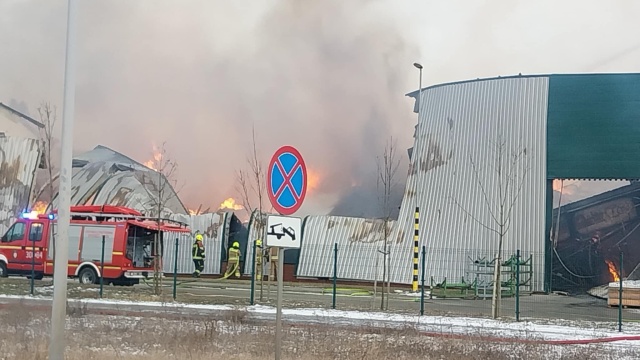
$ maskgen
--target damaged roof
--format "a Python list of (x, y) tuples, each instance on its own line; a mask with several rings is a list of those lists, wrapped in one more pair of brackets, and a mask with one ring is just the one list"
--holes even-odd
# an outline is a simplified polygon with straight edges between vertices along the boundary
[[(72, 180), (72, 205), (103, 205), (125, 206), (139, 211), (148, 216), (157, 216), (160, 203), (161, 215), (182, 214), (186, 215), (187, 211), (169, 180), (163, 175), (114, 150), (101, 145), (88, 152), (75, 156), (73, 162), (74, 170)], [(58, 196), (56, 195), (49, 207), (57, 208)]]

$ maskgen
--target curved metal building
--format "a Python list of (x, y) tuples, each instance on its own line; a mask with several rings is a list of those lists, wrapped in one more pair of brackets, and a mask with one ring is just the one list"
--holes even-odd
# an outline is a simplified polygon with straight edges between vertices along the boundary
[[(426, 273), (440, 283), (445, 277), (458, 283), (462, 277), (472, 280), (477, 262), (494, 258), (502, 232), (504, 261), (519, 250), (525, 258), (531, 257), (533, 266), (531, 277), (532, 290), (549, 290), (552, 246), (551, 234), (552, 179), (640, 179), (640, 74), (583, 74), (568, 75), (519, 76), (478, 80), (432, 86), (424, 89), (414, 111), (420, 108), (408, 180), (396, 230), (401, 241), (392, 255), (392, 274), (399, 274), (395, 280), (401, 283), (411, 283), (412, 273), (414, 212), (416, 207), (420, 208), (420, 245), (427, 246)], [(418, 90), (408, 95), (418, 98)]]

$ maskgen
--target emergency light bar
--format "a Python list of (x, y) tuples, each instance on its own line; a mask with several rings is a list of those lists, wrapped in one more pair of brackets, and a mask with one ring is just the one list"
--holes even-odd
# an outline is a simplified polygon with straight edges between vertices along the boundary
[(37, 211), (31, 211), (29, 212), (24, 212), (21, 217), (25, 219), (35, 220), (38, 219), (38, 215), (39, 215)]
[[(26, 212), (26, 211), (21, 214), (21, 218), (26, 219), (32, 220), (36, 220), (43, 217), (36, 211), (34, 211)], [(55, 216), (55, 214), (51, 213), (47, 215), (47, 218), (50, 220), (54, 220)]]

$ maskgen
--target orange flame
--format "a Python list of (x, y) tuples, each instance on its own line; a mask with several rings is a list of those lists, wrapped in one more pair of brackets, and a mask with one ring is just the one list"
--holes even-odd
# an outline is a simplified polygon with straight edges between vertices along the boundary
[(307, 192), (310, 193), (315, 191), (318, 187), (320, 183), (321, 179), (319, 172), (316, 171), (311, 169), (307, 168)]
[(620, 281), (620, 278), (615, 266), (612, 261), (608, 260), (605, 260), (608, 266), (608, 270), (609, 272), (612, 276), (614, 280), (614, 282), (616, 282)]
[(225, 209), (240, 210), (244, 208), (242, 205), (236, 203), (235, 199), (231, 198), (227, 198), (227, 199), (223, 201), (220, 205), (219, 209)]
[(158, 169), (162, 160), (162, 154), (158, 148), (154, 145), (153, 148), (153, 159), (147, 161), (143, 163), (143, 165), (154, 171), (158, 171)]
[(32, 211), (36, 212), (39, 214), (45, 214), (48, 205), (46, 202), (42, 201), (37, 201), (32, 207)]
[(197, 210), (189, 209), (188, 210), (189, 214), (192, 215), (199, 215), (198, 211)]

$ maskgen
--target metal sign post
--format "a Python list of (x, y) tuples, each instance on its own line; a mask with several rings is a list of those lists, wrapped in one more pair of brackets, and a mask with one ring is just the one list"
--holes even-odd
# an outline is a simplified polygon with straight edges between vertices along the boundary
[(307, 181), (307, 174), (305, 162), (299, 152), (291, 146), (283, 146), (274, 153), (267, 169), (267, 189), (269, 199), (273, 207), (281, 216), (272, 215), (267, 217), (266, 238), (266, 246), (278, 248), (277, 291), (277, 300), (275, 346), (275, 360), (281, 360), (282, 336), (282, 312), (284, 251), (288, 248), (300, 248), (301, 240), (301, 219), (282, 215), (291, 215), (299, 209), (306, 195)]

